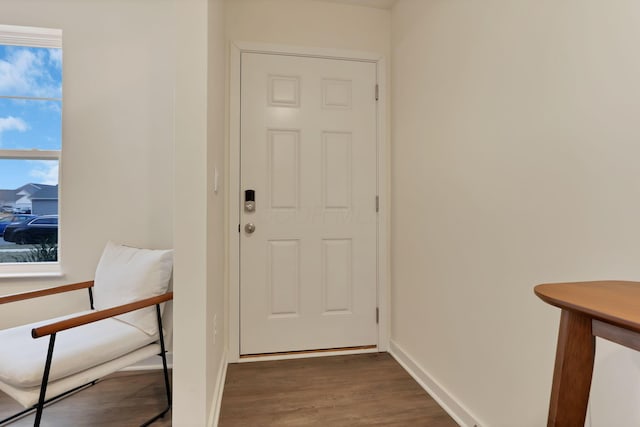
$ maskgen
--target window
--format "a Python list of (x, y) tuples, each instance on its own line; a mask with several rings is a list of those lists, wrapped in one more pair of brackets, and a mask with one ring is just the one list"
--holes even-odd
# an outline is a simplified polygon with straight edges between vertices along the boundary
[(46, 217), (44, 218), (37, 218), (30, 222), (31, 225), (57, 225), (58, 221), (57, 217)]
[(62, 146), (62, 30), (0, 25), (0, 276), (23, 275), (59, 274), (58, 240), (59, 174)]

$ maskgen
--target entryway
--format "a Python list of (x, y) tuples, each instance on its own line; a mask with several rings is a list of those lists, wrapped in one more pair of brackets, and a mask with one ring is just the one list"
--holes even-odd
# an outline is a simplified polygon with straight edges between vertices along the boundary
[(237, 218), (237, 234), (231, 238), (231, 361), (235, 359), (233, 345), (237, 341), (239, 357), (286, 354), (320, 350), (377, 351), (380, 339), (380, 263), (381, 245), (380, 184), (382, 180), (379, 105), (379, 62), (371, 59), (313, 53), (249, 49), (237, 50), (237, 93), (232, 93), (232, 115), (236, 111), (237, 134), (231, 137), (231, 218)]

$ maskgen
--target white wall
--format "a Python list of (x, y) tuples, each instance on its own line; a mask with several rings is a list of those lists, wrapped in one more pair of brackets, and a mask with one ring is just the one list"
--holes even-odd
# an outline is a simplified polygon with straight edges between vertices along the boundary
[[(609, 278), (640, 279), (640, 177), (637, 164), (640, 153), (640, 55), (636, 42), (640, 36), (640, 4), (631, 0), (604, 2), (595, 0), (449, 1), (399, 0), (392, 12), (393, 51), (392, 232), (392, 338), (486, 427), (535, 426), (545, 425), (551, 381), (559, 312), (534, 297), (532, 286), (543, 282)], [(599, 381), (604, 363), (598, 363), (593, 409), (612, 412), (596, 395), (617, 395), (622, 388), (614, 381)], [(629, 367), (626, 381), (638, 383), (638, 355), (617, 357)], [(636, 425), (639, 418), (630, 414), (619, 424), (606, 417), (598, 425)]]
[[(174, 307), (175, 336), (174, 345), (174, 391), (176, 395), (173, 412), (174, 425), (199, 426), (211, 425), (217, 415), (216, 411), (221, 395), (221, 382), (225, 368), (225, 288), (224, 181), (226, 48), (224, 34), (224, 2), (219, 0), (176, 1), (177, 49), (175, 175), (176, 194), (175, 235), (176, 263), (174, 276), (176, 291)], [(217, 193), (214, 188), (214, 168), (218, 168), (220, 179)]]
[(208, 402), (207, 385), (207, 347), (208, 337), (207, 310), (207, 148), (208, 26), (208, 0), (194, 0), (185, 2), (176, 2), (175, 8), (176, 24), (176, 73), (175, 156), (174, 160), (175, 170), (176, 206), (189, 206), (184, 209), (177, 209), (174, 225), (176, 255), (174, 273), (176, 296), (174, 303), (174, 390), (173, 421), (186, 426), (206, 426)]
[[(63, 98), (63, 135), (61, 236), (65, 277), (53, 280), (0, 279), (0, 295), (42, 287), (92, 279), (98, 259), (107, 239), (143, 247), (168, 248), (172, 246), (173, 198), (173, 88), (175, 79), (173, 1), (118, 0), (114, 1), (38, 0), (2, 0), (0, 17), (3, 24), (61, 28), (63, 32)], [(0, 328), (75, 310), (88, 305), (86, 291), (74, 294), (3, 306), (0, 312)]]
[(388, 55), (390, 43), (390, 14), (388, 10), (307, 0), (232, 0), (227, 2), (226, 14), (227, 18), (227, 38), (233, 41), (256, 42), (290, 45), (371, 51)]
[[(226, 211), (225, 198), (227, 185), (225, 180), (226, 140), (225, 133), (227, 120), (226, 113), (226, 86), (227, 48), (225, 32), (224, 0), (209, 0), (208, 93), (208, 125), (207, 172), (206, 185), (208, 194), (207, 219), (208, 228), (207, 237), (207, 326), (207, 403), (214, 406), (207, 409), (210, 417), (217, 419), (222, 393), (224, 374), (226, 367), (226, 295), (225, 290), (226, 242), (225, 221)], [(215, 170), (218, 174), (218, 191), (214, 192)]]

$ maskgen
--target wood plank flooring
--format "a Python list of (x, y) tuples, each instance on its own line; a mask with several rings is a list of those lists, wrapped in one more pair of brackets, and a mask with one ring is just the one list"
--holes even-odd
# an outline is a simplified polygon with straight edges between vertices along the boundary
[[(457, 425), (417, 383), (386, 353), (370, 354), (235, 364), (229, 365), (228, 369), (219, 425), (223, 427), (316, 426), (330, 427), (355, 426), (400, 426), (453, 427)], [(162, 375), (161, 371), (120, 372), (107, 377), (96, 385), (46, 408), (43, 417), (42, 427), (120, 427), (137, 426), (162, 410), (165, 401)], [(0, 419), (19, 411), (22, 407), (0, 391)], [(14, 422), (11, 427), (33, 426), (34, 415)], [(170, 412), (165, 418), (155, 423), (153, 427), (168, 427), (172, 425)], [(175, 426), (182, 427), (177, 420)]]
[(229, 364), (223, 398), (219, 427), (287, 426), (405, 426), (453, 427), (458, 425), (402, 368), (388, 353), (373, 353), (369, 354), (235, 364)]
[[(166, 408), (166, 398), (163, 375), (161, 370), (155, 371), (133, 371), (121, 372), (108, 376), (95, 385), (45, 408), (41, 425), (43, 427), (116, 427), (138, 426)], [(0, 420), (24, 409), (20, 405), (0, 390)], [(33, 426), (35, 415), (31, 415), (8, 425), (12, 427), (22, 427)], [(171, 411), (165, 417), (152, 425), (155, 427), (166, 427), (171, 426)]]

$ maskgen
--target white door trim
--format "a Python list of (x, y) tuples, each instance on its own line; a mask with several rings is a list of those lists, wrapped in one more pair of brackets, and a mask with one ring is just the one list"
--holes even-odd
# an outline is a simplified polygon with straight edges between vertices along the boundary
[(253, 52), (338, 59), (348, 59), (375, 63), (380, 96), (377, 105), (377, 124), (378, 180), (377, 184), (379, 199), (378, 230), (378, 286), (377, 293), (379, 312), (378, 339), (378, 351), (387, 351), (389, 339), (389, 305), (390, 295), (388, 275), (389, 256), (388, 241), (389, 214), (388, 195), (388, 161), (386, 83), (386, 62), (382, 55), (372, 53), (318, 48), (308, 48), (256, 43), (232, 42), (230, 51), (229, 138), (228, 234), (229, 274), (228, 358), (231, 363), (240, 361), (240, 242), (239, 223), (241, 202), (239, 189), (240, 177), (240, 85), (241, 53), (246, 52)]

